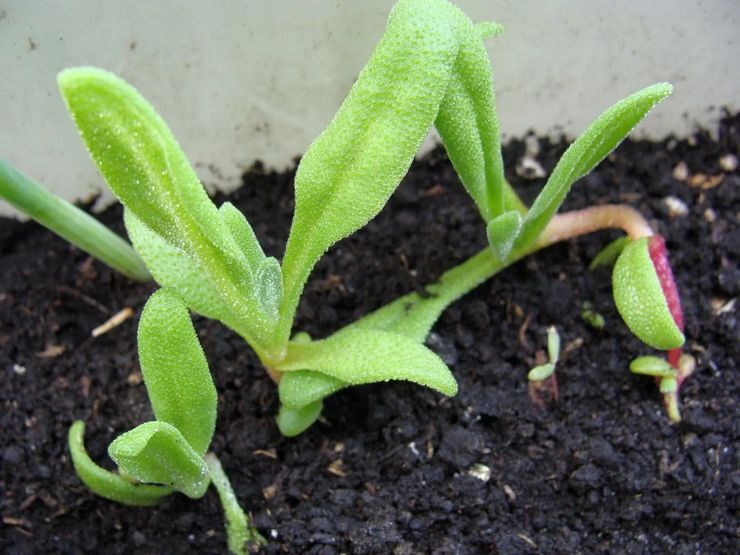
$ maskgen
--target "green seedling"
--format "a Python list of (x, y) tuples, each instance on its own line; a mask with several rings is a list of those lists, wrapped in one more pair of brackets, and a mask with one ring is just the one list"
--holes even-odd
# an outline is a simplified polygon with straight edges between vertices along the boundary
[(530, 398), (535, 405), (541, 408), (545, 405), (544, 397), (547, 396), (552, 401), (557, 401), (558, 397), (558, 386), (555, 372), (557, 364), (559, 360), (561, 340), (559, 335), (555, 326), (550, 326), (547, 331), (547, 340), (548, 362), (534, 367), (528, 372), (528, 390)]
[(84, 422), (76, 421), (70, 429), (68, 442), (73, 464), (82, 481), (96, 494), (127, 505), (140, 506), (154, 505), (175, 491), (194, 499), (202, 498), (211, 482), (215, 486), (223, 505), (227, 521), (227, 534), (231, 551), (242, 555), (249, 543), (264, 543), (264, 539), (250, 527), (249, 522), (239, 505), (219, 461), (213, 453), (206, 453), (211, 442), (216, 422), (217, 396), (206, 360), (189, 317), (187, 307), (177, 294), (167, 289), (161, 289), (150, 298), (143, 310), (138, 331), (139, 358), (147, 391), (156, 420), (142, 424), (116, 438), (109, 446), (108, 453), (118, 467), (118, 472), (109, 471), (97, 465), (88, 455), (84, 446)]
[(604, 317), (599, 313), (594, 310), (591, 302), (586, 301), (582, 304), (582, 308), (580, 314), (582, 319), (590, 326), (598, 330), (602, 330), (605, 325)]
[[(626, 206), (609, 205), (556, 214), (572, 185), (605, 158), (654, 106), (673, 92), (670, 83), (656, 83), (628, 96), (603, 112), (565, 152), (529, 209), (505, 180), (491, 69), (483, 41), (502, 32), (496, 23), (473, 24), (460, 10), (445, 0), (402, 0), (392, 9), (385, 33), (332, 121), (307, 150), (295, 175), (295, 214), (282, 260), (266, 257), (247, 219), (230, 203), (214, 206), (163, 119), (135, 89), (111, 73), (90, 67), (63, 70), (58, 79), (61, 94), (99, 171), (125, 207), (125, 224), (131, 242), (158, 284), (183, 300), (190, 310), (220, 321), (240, 335), (253, 349), (278, 387), (281, 406), (277, 424), (286, 436), (301, 433), (318, 419), (326, 397), (346, 387), (390, 380), (408, 380), (451, 396), (457, 392), (456, 380), (442, 360), (424, 345), (428, 333), (447, 306), (508, 266), (552, 244), (606, 228), (621, 228), (628, 237), (614, 268), (614, 290), (618, 308), (630, 328), (649, 345), (661, 349), (678, 349), (683, 342), (682, 326), (673, 318), (678, 297), (665, 286), (667, 259), (645, 255), (646, 246), (658, 240), (641, 214)], [(490, 244), (420, 292), (411, 292), (335, 332), (315, 340), (291, 329), (301, 294), (316, 262), (332, 245), (362, 227), (380, 211), (408, 169), (426, 133), (434, 125), (453, 165), (482, 218)], [(112, 452), (128, 476), (165, 485), (136, 486), (148, 500), (176, 489), (194, 497), (201, 493), (198, 467), (206, 477), (202, 436), (182, 442), (184, 422), (155, 423), (124, 439)], [(169, 444), (168, 457), (182, 462), (182, 472), (166, 481), (167, 469), (142, 462), (145, 454)], [(116, 474), (109, 491), (120, 491), (123, 478)], [(163, 343), (174, 331), (161, 329)], [(86, 481), (94, 489), (107, 481)]]

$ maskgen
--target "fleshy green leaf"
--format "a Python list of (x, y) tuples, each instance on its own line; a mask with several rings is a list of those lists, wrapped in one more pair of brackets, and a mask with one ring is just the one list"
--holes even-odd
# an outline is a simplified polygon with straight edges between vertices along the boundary
[(288, 356), (276, 369), (283, 371), (291, 371), (308, 369), (323, 373), (352, 385), (356, 385), (393, 380), (405, 380), (429, 387), (449, 396), (455, 395), (457, 391), (457, 384), (450, 371), (441, 359), (426, 347), (406, 337), (387, 332), (365, 329), (350, 329), (334, 335), (326, 339), (306, 344), (289, 344)]
[(0, 159), (0, 197), (39, 223), (87, 253), (127, 276), (142, 281), (149, 281), (151, 277), (143, 262), (128, 243), (87, 213), (54, 194), (16, 170), (4, 161)]
[(277, 418), (277, 425), (283, 435), (287, 437), (294, 437), (300, 434), (313, 424), (317, 420), (321, 413), (323, 407), (323, 403), (320, 399), (314, 402), (299, 408), (293, 408), (283, 405), (281, 405)]
[(555, 370), (555, 364), (551, 363), (546, 363), (546, 364), (537, 366), (530, 370), (528, 374), (528, 381), (542, 381), (548, 378), (552, 375)]
[(237, 331), (258, 348), (268, 342), (270, 323), (265, 322), (253, 296), (252, 278), (250, 265), (216, 208), (210, 200), (184, 154), (165, 123), (150, 104), (131, 86), (109, 72), (90, 67), (69, 69), (59, 73), (58, 84), (69, 110), (99, 170), (114, 193), (134, 215), (171, 245), (184, 251), (196, 260), (222, 298), (238, 319)]
[(185, 251), (172, 245), (138, 219), (129, 209), (124, 209), (124, 220), (128, 234), (136, 250), (144, 260), (158, 284), (176, 291), (192, 310), (209, 318), (219, 320), (232, 329), (238, 328), (238, 321), (197, 262)]
[(126, 505), (137, 506), (149, 506), (157, 504), (164, 497), (171, 494), (173, 490), (167, 487), (134, 483), (113, 472), (107, 470), (97, 465), (89, 456), (84, 445), (84, 434), (85, 426), (84, 422), (78, 420), (70, 427), (68, 435), (68, 445), (75, 470), (80, 479), (91, 491), (100, 496)]
[(322, 373), (309, 370), (297, 370), (284, 373), (279, 384), (279, 393), (281, 404), (286, 407), (295, 409), (301, 408), (324, 398), (349, 385), (347, 383)]
[(138, 344), (141, 367), (149, 398), (157, 420), (166, 422), (177, 428), (195, 451), (202, 454), (208, 449), (215, 427), (217, 407), (217, 393), (211, 377), (206, 359), (184, 303), (176, 294), (163, 288), (152, 295), (143, 310), (138, 329)]
[(634, 359), (630, 364), (630, 369), (632, 373), (657, 377), (675, 377), (677, 373), (665, 359), (654, 356), (641, 356)]
[(227, 228), (241, 250), (253, 271), (256, 272), (260, 263), (264, 260), (265, 256), (257, 238), (246, 218), (239, 210), (230, 203), (226, 201), (219, 209), (220, 214)]
[(673, 377), (665, 377), (660, 380), (659, 388), (661, 393), (667, 394), (670, 393), (676, 393), (678, 390), (678, 384), (677, 380)]
[(592, 270), (598, 267), (605, 266), (612, 266), (624, 248), (630, 241), (629, 237), (623, 236), (612, 241), (597, 254), (589, 265), (589, 270)]
[(616, 262), (613, 271), (613, 292), (617, 309), (631, 331), (642, 341), (653, 348), (666, 350), (680, 347), (684, 342), (684, 335), (677, 326), (671, 314), (661, 285), (648, 251), (648, 238), (642, 238), (631, 242), (625, 247)]
[(641, 90), (616, 103), (600, 115), (567, 150), (559, 161), (525, 218), (522, 231), (515, 246), (525, 247), (535, 241), (557, 211), (574, 182), (587, 174), (617, 146), (654, 106), (672, 92), (672, 86), (667, 83), (658, 83)]
[(487, 224), (487, 234), (488, 240), (496, 255), (499, 260), (506, 260), (521, 229), (522, 223), (522, 217), (517, 211), (508, 211), (496, 217)]
[(488, 221), (504, 212), (504, 192), (505, 182), (499, 132), (498, 118), (496, 113), (492, 74), (488, 55), (481, 39), (481, 28), (474, 26), (466, 16), (460, 12), (455, 14), (457, 20), (459, 47), (453, 70), (435, 124), (450, 159), (464, 186), (475, 202), (484, 220)]
[(108, 451), (111, 457), (125, 473), (142, 482), (166, 485), (192, 498), (201, 498), (209, 486), (209, 469), (202, 456), (192, 448), (177, 428), (163, 421), (155, 421), (142, 424), (116, 438), (110, 445)]
[(457, 21), (459, 10), (445, 1), (402, 0), (393, 8), (384, 34), (333, 120), (308, 149), (298, 167), (295, 179), (295, 214), (283, 262), (285, 294), (280, 333), (287, 338), (300, 294), (311, 270), (318, 259), (331, 245), (363, 226), (380, 211), (407, 171), (416, 152), (436, 116), (454, 65), (458, 48), (458, 28), (449, 21)]

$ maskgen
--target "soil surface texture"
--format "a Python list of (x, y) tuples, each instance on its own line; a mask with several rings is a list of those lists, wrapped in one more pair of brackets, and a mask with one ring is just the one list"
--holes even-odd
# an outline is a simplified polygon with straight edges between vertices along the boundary
[[(629, 360), (651, 351), (633, 338), (617, 315), (611, 295), (611, 269), (587, 270), (591, 258), (619, 233), (603, 232), (554, 246), (506, 270), (448, 308), (427, 342), (450, 365), (461, 387), (452, 399), (404, 382), (349, 389), (326, 400), (324, 418), (297, 439), (282, 438), (275, 425), (277, 390), (241, 338), (216, 322), (193, 317), (219, 391), (219, 416), (212, 450), (218, 454), (240, 500), (269, 542), (266, 553), (520, 554), (535, 553), (739, 553), (740, 447), (737, 299), (738, 292), (740, 116), (726, 116), (717, 140), (702, 132), (687, 140), (625, 143), (591, 175), (576, 184), (563, 210), (613, 202), (629, 203), (639, 209), (666, 238), (684, 305), (688, 351), (697, 358), (697, 370), (682, 388), (682, 424), (669, 425), (653, 380), (629, 373)], [(35, 224), (0, 219), (0, 514), (0, 552), (16, 554), (63, 553), (118, 554), (225, 553), (226, 543), (220, 504), (213, 489), (198, 501), (175, 494), (155, 508), (128, 508), (93, 495), (80, 483), (70, 464), (65, 435), (73, 419), (87, 422), (86, 444), (92, 457), (110, 468), (106, 447), (117, 435), (152, 418), (136, 356), (135, 331), (141, 308), (155, 286), (129, 281)], [(364, 229), (334, 247), (312, 273), (295, 327), (318, 338), (409, 291), (420, 288), (485, 246), (484, 226), (441, 149), (414, 165), (382, 213)], [(293, 209), (292, 173), (270, 173), (257, 166), (244, 175), (244, 186), (228, 198), (244, 211), (269, 255), (281, 256)], [(565, 350), (557, 369), (559, 399), (538, 409), (530, 400), (526, 375), (546, 346), (546, 328), (556, 324)], [(544, 183), (517, 175), (515, 168), (525, 152), (525, 141), (513, 141), (504, 149), (509, 179), (529, 202)], [(540, 139), (537, 161), (549, 173), (567, 144)], [(96, 339), (90, 335), (94, 328), (128, 306), (134, 316)], [(606, 319), (604, 330), (592, 329), (579, 315), (585, 301)], [(122, 232), (120, 206), (103, 212), (101, 220)]]

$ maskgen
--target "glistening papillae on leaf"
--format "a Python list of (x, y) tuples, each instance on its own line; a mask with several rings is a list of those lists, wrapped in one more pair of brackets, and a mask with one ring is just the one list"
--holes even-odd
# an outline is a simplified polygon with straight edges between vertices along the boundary
[(138, 329), (138, 341), (140, 362), (148, 395), (156, 418), (175, 426), (195, 451), (203, 455), (208, 448), (215, 428), (217, 404), (217, 393), (210, 374), (208, 364), (190, 319), (186, 306), (174, 292), (163, 288), (152, 295), (143, 310)]
[(116, 438), (110, 445), (108, 451), (110, 456), (125, 473), (142, 482), (166, 485), (192, 498), (201, 498), (209, 486), (209, 469), (202, 456), (192, 448), (177, 428), (165, 422), (151, 421), (140, 425)]

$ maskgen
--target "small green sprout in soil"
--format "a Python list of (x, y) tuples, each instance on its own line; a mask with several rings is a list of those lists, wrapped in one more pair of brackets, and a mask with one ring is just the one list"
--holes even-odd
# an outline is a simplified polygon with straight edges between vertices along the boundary
[(547, 342), (548, 362), (536, 366), (529, 371), (528, 376), (528, 390), (530, 398), (535, 405), (542, 408), (546, 405), (546, 398), (553, 402), (558, 400), (558, 386), (555, 372), (557, 363), (559, 362), (561, 341), (560, 336), (555, 326), (550, 326), (547, 331)]
[[(102, 470), (87, 457), (82, 442), (82, 423), (75, 423), (70, 432), (70, 445), (78, 474), (94, 492), (123, 503), (146, 506), (175, 491), (197, 499), (212, 481), (225, 505), (231, 551), (240, 552), (246, 540), (261, 541), (238, 506), (220, 465), (207, 451), (215, 423), (216, 393), (186, 309), (219, 321), (239, 334), (252, 348), (277, 386), (281, 405), (276, 423), (287, 437), (302, 433), (320, 417), (325, 397), (351, 386), (391, 380), (408, 380), (449, 396), (457, 394), (457, 382), (446, 364), (423, 343), (444, 308), (508, 266), (552, 244), (602, 229), (619, 228), (627, 235), (598, 256), (595, 265), (614, 263), (613, 284), (616, 306), (631, 331), (652, 348), (668, 351), (668, 362), (676, 377), (658, 376), (671, 420), (678, 420), (678, 392), (682, 379), (681, 350), (684, 340), (681, 306), (663, 242), (635, 209), (621, 205), (596, 206), (562, 214), (557, 213), (572, 185), (602, 161), (673, 87), (667, 83), (653, 84), (617, 102), (596, 118), (559, 160), (533, 204), (528, 208), (505, 179), (491, 68), (483, 42), (503, 32), (497, 23), (474, 24), (455, 6), (444, 0), (401, 0), (392, 10), (383, 36), (334, 118), (304, 154), (295, 176), (295, 213), (282, 260), (266, 256), (247, 219), (230, 202), (215, 207), (163, 119), (133, 87), (107, 71), (89, 67), (66, 69), (57, 77), (61, 94), (99, 171), (123, 205), (125, 225), (137, 257), (103, 230), (90, 227), (88, 218), (54, 204), (49, 195), (3, 163), (0, 167), (0, 195), (61, 235), (133, 278), (146, 279), (149, 273), (162, 288), (147, 304), (139, 328), (139, 350), (147, 388), (157, 420), (145, 423), (115, 440), (108, 451), (119, 467), (118, 474)], [(435, 127), (462, 183), (478, 208), (490, 245), (418, 292), (409, 293), (327, 336), (314, 339), (292, 328), (304, 287), (317, 261), (331, 246), (366, 225), (381, 210), (405, 174), (429, 128)], [(535, 382), (553, 378), (559, 349), (554, 328), (548, 335), (550, 377), (534, 368)], [(116, 258), (106, 257), (112, 243), (118, 243)]]

